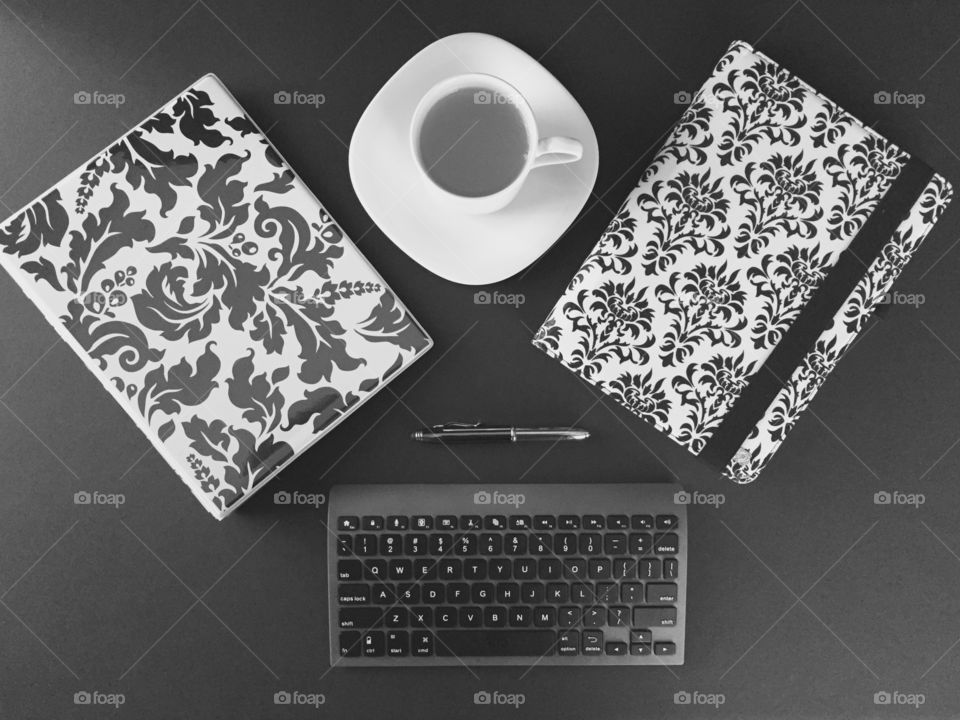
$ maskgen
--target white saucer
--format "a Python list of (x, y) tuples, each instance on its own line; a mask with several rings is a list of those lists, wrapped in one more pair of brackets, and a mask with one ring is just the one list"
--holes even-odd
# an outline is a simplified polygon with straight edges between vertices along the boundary
[[(572, 223), (590, 195), (597, 175), (599, 154), (596, 135), (584, 111), (566, 89), (539, 62), (508, 42), (487, 34), (465, 33), (446, 37), (426, 47), (399, 69), (376, 95), (359, 120), (349, 147), (349, 168), (354, 189), (371, 218), (393, 242), (423, 267), (446, 279), (468, 285), (492, 284), (514, 275), (542, 255)], [(582, 160), (569, 164), (533, 169), (516, 199), (502, 211), (486, 215), (462, 215), (429, 201), (409, 146), (408, 134), (411, 118), (419, 100), (434, 84), (450, 76), (477, 71), (498, 76), (517, 88), (528, 100), (536, 117), (541, 136), (564, 135), (579, 139), (584, 147)]]

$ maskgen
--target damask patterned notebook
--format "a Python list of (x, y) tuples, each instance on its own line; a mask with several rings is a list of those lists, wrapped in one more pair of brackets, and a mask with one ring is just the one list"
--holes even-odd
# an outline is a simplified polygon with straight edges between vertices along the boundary
[(533, 343), (735, 481), (745, 483), (755, 479), (886, 293), (951, 199), (952, 188), (943, 178), (870, 129), (767, 57), (741, 42), (735, 42), (721, 59), (534, 338)]
[(222, 519), (431, 346), (429, 337), (217, 78), (208, 74), (0, 227), (3, 266), (145, 434), (209, 512)]

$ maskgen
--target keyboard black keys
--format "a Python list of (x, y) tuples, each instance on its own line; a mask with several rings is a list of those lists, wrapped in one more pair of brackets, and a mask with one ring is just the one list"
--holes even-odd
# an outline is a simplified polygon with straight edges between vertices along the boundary
[(684, 653), (687, 521), (686, 507), (673, 501), (677, 486), (665, 484), (532, 485), (496, 486), (498, 495), (526, 498), (521, 508), (487, 506), (480, 515), (472, 497), (485, 488), (469, 485), (355, 485), (333, 488), (328, 505), (336, 530), (328, 545), (331, 661), (343, 666), (567, 664), (642, 665), (683, 664)]

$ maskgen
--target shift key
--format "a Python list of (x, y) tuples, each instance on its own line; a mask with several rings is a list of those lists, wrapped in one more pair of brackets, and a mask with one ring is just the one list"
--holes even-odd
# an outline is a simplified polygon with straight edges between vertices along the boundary
[(342, 608), (339, 613), (339, 627), (346, 629), (363, 629), (377, 627), (381, 627), (383, 614), (380, 608), (374, 607), (353, 607), (351, 608)]
[(633, 612), (633, 626), (640, 628), (667, 627), (672, 627), (676, 626), (677, 620), (677, 611), (675, 607), (644, 606), (645, 607), (634, 607)]

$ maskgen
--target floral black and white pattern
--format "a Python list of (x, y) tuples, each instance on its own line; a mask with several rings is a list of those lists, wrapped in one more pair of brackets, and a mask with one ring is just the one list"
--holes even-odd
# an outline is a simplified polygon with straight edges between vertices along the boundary
[[(686, 111), (534, 339), (534, 343), (692, 451), (698, 453), (876, 207), (909, 156), (772, 61), (740, 41), (729, 48)], [(726, 467), (725, 475), (740, 483), (754, 480), (834, 367), (951, 199), (952, 188), (936, 174), (881, 252)], [(630, 302), (639, 321), (631, 333), (611, 333), (611, 315), (595, 312), (598, 303), (627, 318)]]
[(429, 338), (306, 187), (302, 184), (216, 77), (209, 74), (0, 227), (2, 263), (123, 406), (209, 511), (221, 519), (281, 468), (431, 346)]

